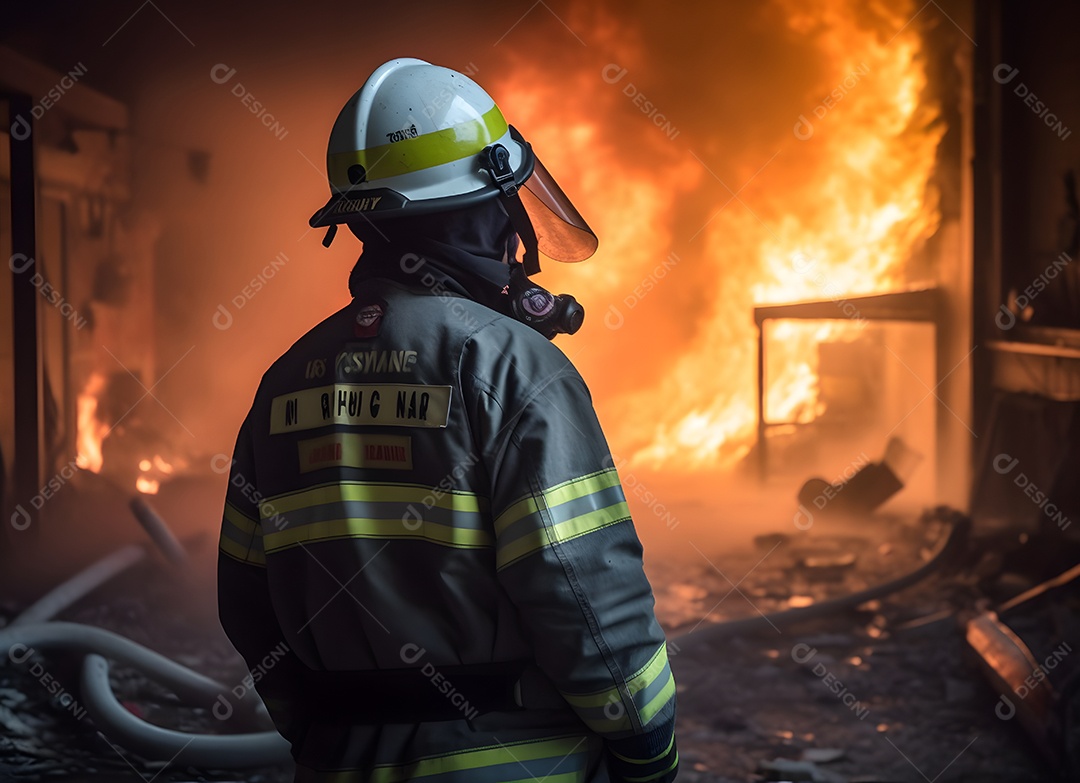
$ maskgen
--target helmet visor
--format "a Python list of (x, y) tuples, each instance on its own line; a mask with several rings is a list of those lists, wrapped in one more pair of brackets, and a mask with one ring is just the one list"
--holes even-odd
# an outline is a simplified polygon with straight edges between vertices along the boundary
[(518, 191), (521, 200), (533, 224), (540, 251), (552, 259), (562, 262), (580, 262), (592, 256), (598, 247), (598, 238), (539, 159), (535, 157), (535, 167), (532, 174)]

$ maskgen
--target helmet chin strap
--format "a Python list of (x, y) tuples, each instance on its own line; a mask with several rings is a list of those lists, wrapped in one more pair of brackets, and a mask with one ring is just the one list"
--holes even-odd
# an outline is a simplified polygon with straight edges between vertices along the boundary
[(329, 248), (331, 245), (336, 235), (338, 228), (337, 224), (330, 224), (327, 228), (322, 243), (324, 247)]
[(502, 144), (494, 144), (482, 150), (482, 160), (486, 163), (485, 167), (502, 193), (502, 203), (524, 249), (522, 264), (527, 275), (532, 275), (540, 272), (538, 241), (533, 225), (518, 193), (518, 188), (510, 162), (510, 153)]
[(584, 317), (584, 308), (569, 294), (554, 295), (529, 280), (529, 276), (540, 272), (538, 241), (532, 222), (520, 198), (519, 191), (510, 162), (509, 152), (502, 144), (493, 144), (482, 151), (482, 159), (494, 182), (501, 189), (502, 203), (524, 250), (521, 264), (508, 257), (511, 278), (506, 292), (509, 296), (513, 316), (550, 339), (561, 333), (574, 334), (581, 327)]

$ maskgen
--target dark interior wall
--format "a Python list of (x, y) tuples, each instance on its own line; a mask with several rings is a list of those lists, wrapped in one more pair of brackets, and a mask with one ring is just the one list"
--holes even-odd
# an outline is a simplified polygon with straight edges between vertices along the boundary
[(1080, 168), (1080, 48), (1077, 37), (1080, 26), (1080, 2), (1037, 3), (1007, 2), (1002, 4), (1001, 61), (994, 64), (993, 79), (1001, 91), (1002, 203), (1002, 295), (1007, 299), (1010, 288), (1031, 298), (1030, 324), (1041, 326), (1080, 328), (1080, 301), (1076, 300), (1078, 268), (1059, 255), (1064, 251), (1075, 260), (1076, 206), (1066, 203), (1065, 175)]
[(1080, 26), (1080, 1), (1034, 4), (1001, 0), (981, 0), (977, 3), (978, 35), (975, 81), (976, 136), (974, 165), (975, 255), (975, 430), (979, 436), (972, 509), (977, 521), (1025, 526), (1059, 536), (1074, 536), (1077, 530), (1070, 520), (1080, 515), (1075, 489), (1080, 453), (1076, 445), (1076, 413), (1080, 398), (1080, 270), (1077, 260), (1079, 239), (1077, 207), (1067, 182), (1080, 165), (1080, 53), (1074, 37)]

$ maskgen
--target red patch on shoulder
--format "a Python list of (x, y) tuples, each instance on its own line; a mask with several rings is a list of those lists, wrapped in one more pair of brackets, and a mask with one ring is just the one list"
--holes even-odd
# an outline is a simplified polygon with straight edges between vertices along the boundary
[(372, 338), (378, 336), (386, 310), (385, 302), (380, 301), (357, 305), (353, 332), (357, 338)]

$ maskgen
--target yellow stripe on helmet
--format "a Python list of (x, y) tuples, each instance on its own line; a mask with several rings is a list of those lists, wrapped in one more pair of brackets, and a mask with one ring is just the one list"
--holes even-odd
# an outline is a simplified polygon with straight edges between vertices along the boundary
[(333, 153), (328, 156), (329, 180), (337, 190), (347, 190), (351, 184), (347, 173), (350, 166), (358, 164), (365, 168), (367, 182), (406, 174), (453, 162), (476, 154), (501, 137), (508, 131), (508, 124), (496, 104), (491, 109), (476, 119), (444, 129), (361, 150)]

